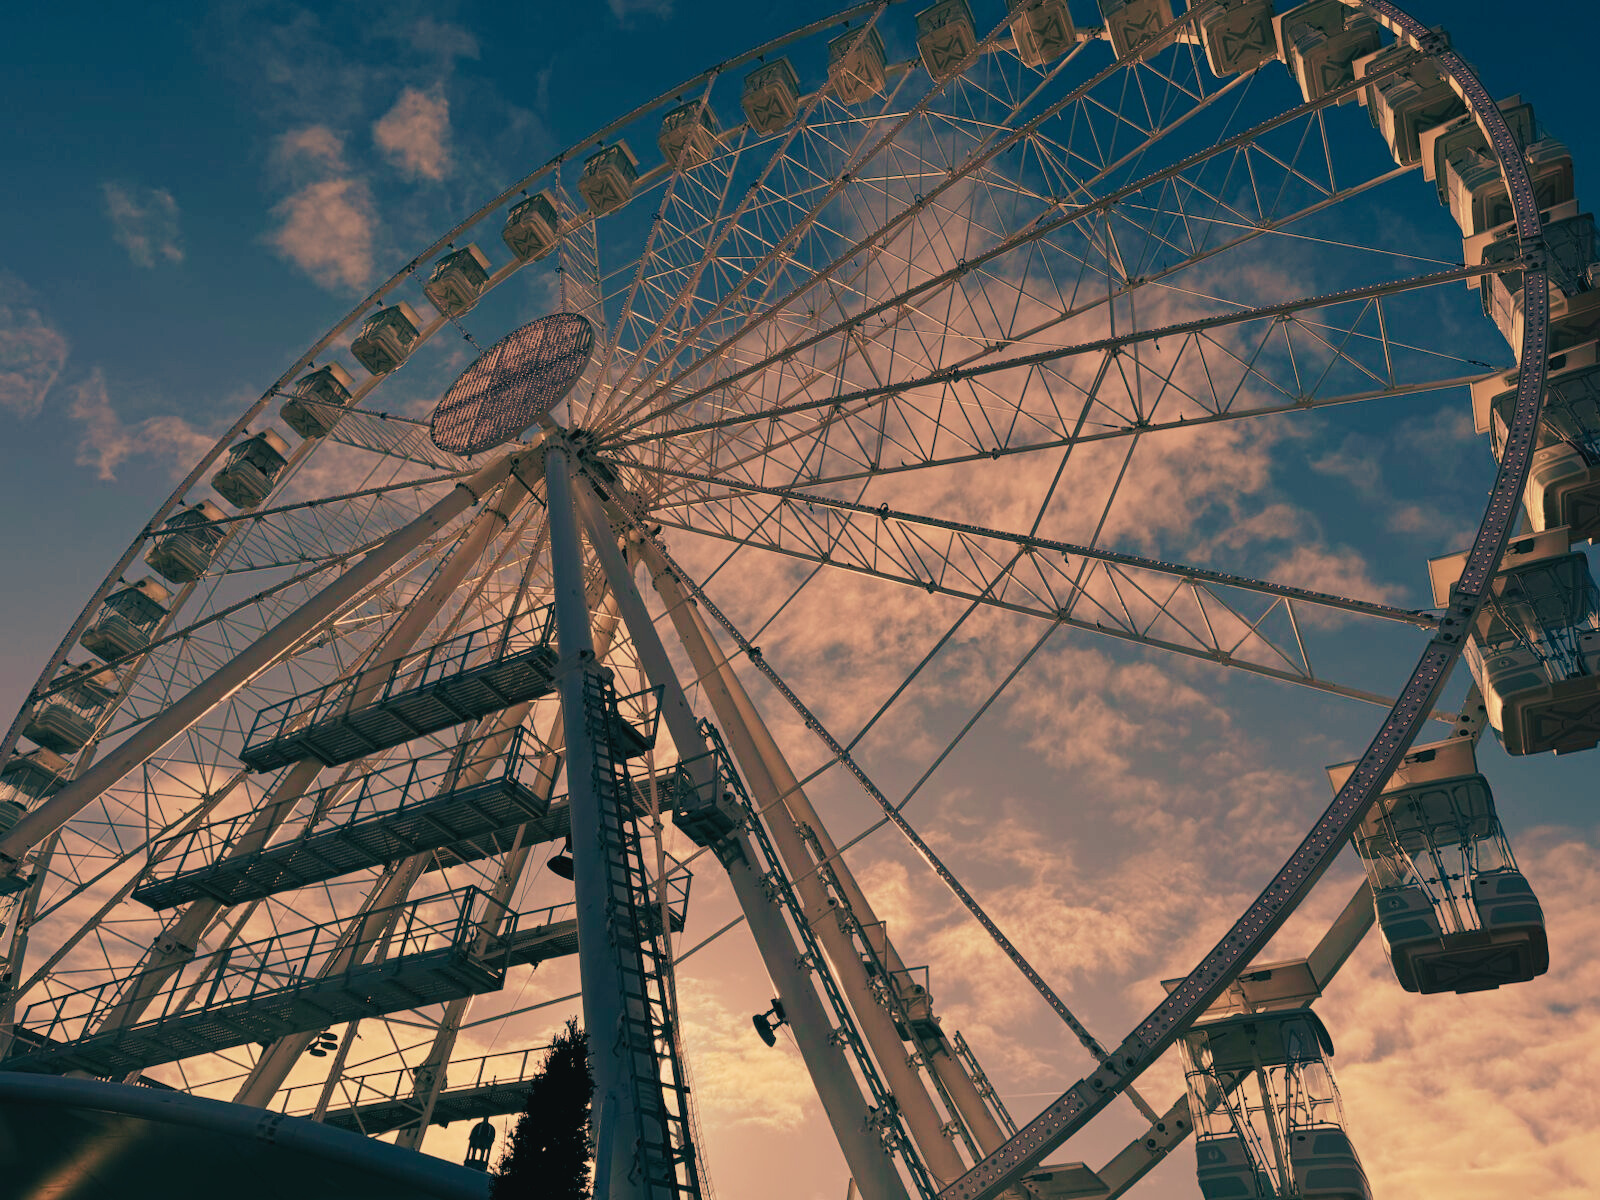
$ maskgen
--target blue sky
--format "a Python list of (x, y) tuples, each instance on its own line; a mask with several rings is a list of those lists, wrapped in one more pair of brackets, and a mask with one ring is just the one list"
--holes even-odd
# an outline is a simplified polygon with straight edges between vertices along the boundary
[[(0, 365), (24, 364), (21, 381), (0, 394), (0, 500), (14, 516), (0, 535), (8, 570), (0, 587), (0, 706), (17, 704), (83, 599), (195, 457), (292, 360), (373, 286), (466, 213), (565, 146), (703, 68), (835, 9), (831, 4), (640, 2), (558, 6), (543, 0), (513, 9), (493, 4), (36, 6), (11, 15), (0, 55), (0, 105), (17, 118), (0, 125), (0, 160), (11, 183), (0, 196)], [(1521, 92), (1577, 158), (1580, 199), (1600, 158), (1592, 75), (1594, 15), (1528, 18), (1500, 3), (1417, 0), (1409, 9), (1426, 22), (1445, 22), (1494, 95)], [(1540, 801), (1507, 815), (1539, 848), (1550, 879), (1584, 888), (1593, 877), (1592, 756), (1519, 762), (1502, 793)], [(1373, 1030), (1391, 1021), (1422, 1045), (1428, 1019), (1464, 1033), (1459, 1016), (1476, 1011), (1484, 1032), (1509, 995), (1484, 1008), (1437, 1004), (1401, 1018), (1362, 995), (1340, 999), (1349, 1038), (1335, 1029), (1343, 1054), (1372, 1062), (1340, 1077), (1399, 1096), (1426, 1056), (1389, 1053)], [(1272, 688), (1250, 680), (1231, 693), (1274, 758), (1332, 758), (1370, 727), (1378, 710), (1327, 703), (1287, 716), (1275, 710)], [(1183, 743), (1233, 736), (1201, 699), (1208, 679), (1185, 669), (1166, 704), (1129, 703), (1171, 741), (1150, 754), (1171, 775), (1187, 769)], [(936, 952), (952, 964), (983, 962), (904, 881), (909, 859), (887, 849), (863, 865), (909, 925), (931, 929)], [(941, 810), (960, 831), (959, 798), (984, 802), (988, 765), (980, 756), (954, 759)], [(1373, 454), (1403, 477), (1409, 453), (1354, 425), (1338, 447), (1358, 473)], [(1068, 687), (1074, 670), (1115, 676), (1128, 661), (1113, 653), (1057, 661), (1039, 678)], [(730, 1062), (797, 1107), (792, 1076), (776, 1077), (742, 1045)], [(1492, 1086), (1455, 1075), (1434, 1090), (1463, 1106), (1480, 1104)], [(1190, 1157), (1182, 1151), (1158, 1194), (1191, 1195)], [(1364, 544), (1370, 520), (1354, 507), (1332, 539)], [(1094, 773), (1105, 765), (1042, 752), (1045, 771)], [(1573, 1153), (1547, 1123), (1529, 1135), (1552, 1155)], [(998, 885), (1015, 865), (999, 860), (974, 866)], [(1038, 714), (1041, 739), (1061, 732), (1060, 713)], [(1030, 737), (1024, 705), (1002, 732)], [(1376, 1102), (1360, 1112), (1372, 1128), (1392, 1110)], [(999, 19), (998, 0), (983, 0), (979, 24)], [(1510, 1007), (1498, 1019), (1543, 1029)], [(1123, 1009), (1108, 1005), (1100, 1020), (1105, 1035)], [(1466, 488), (1486, 472), (1487, 449), (1474, 464)], [(1383, 971), (1366, 961), (1362, 977), (1380, 985)], [(843, 1194), (825, 1174), (817, 1194)], [(754, 1168), (733, 1155), (735, 1180)], [(862, 819), (848, 809), (841, 837)], [(1409, 436), (1434, 436), (1424, 419)]]
[[(4, 411), (4, 500), (12, 511), (31, 514), (0, 533), (7, 560), (35, 564), (0, 594), (11, 621), (1, 695), (19, 698), (43, 649), (179, 473), (178, 463), (143, 452), (141, 423), (176, 416), (200, 433), (218, 431), (361, 294), (356, 273), (299, 268), (273, 244), (300, 179), (284, 158), (282, 138), (313, 123), (340, 135), (344, 178), (371, 196), (360, 208), (373, 224), (364, 283), (372, 284), (523, 171), (607, 121), (707, 66), (829, 11), (828, 4), (619, 3), (603, 6), (396, 5), (377, 22), (368, 6), (222, 5), (70, 5), (15, 13), (1, 56), (0, 95), (16, 119), (0, 130), (0, 157), (14, 183), (0, 194), (4, 303), (16, 328), (51, 330), (65, 357), (52, 388)], [(1421, 20), (1447, 21), (1495, 94), (1520, 90), (1583, 163), (1600, 147), (1587, 111), (1585, 39), (1569, 36), (1573, 23), (1507, 21), (1502, 5), (1413, 5)], [(403, 101), (408, 88), (448, 104), (448, 161), (435, 178), (382, 152), (372, 128)], [(109, 408), (73, 403), (74, 389), (93, 381), (101, 374)]]

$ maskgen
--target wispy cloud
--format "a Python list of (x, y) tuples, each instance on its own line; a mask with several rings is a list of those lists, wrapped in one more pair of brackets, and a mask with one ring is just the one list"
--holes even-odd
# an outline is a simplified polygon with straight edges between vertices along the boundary
[(16, 277), (0, 274), (0, 286), (14, 302), (0, 305), (0, 408), (20, 417), (31, 417), (39, 412), (48, 393), (58, 379), (69, 352), (69, 344), (65, 336), (46, 321), (41, 313), (27, 302), (27, 290)]
[(106, 181), (101, 186), (105, 211), (116, 242), (126, 250), (132, 262), (139, 267), (152, 268), (159, 259), (174, 263), (182, 262), (184, 257), (179, 230), (179, 208), (172, 194), (164, 189), (130, 186)]
[(272, 209), (278, 225), (268, 236), (269, 243), (282, 255), (323, 286), (331, 289), (358, 290), (369, 280), (373, 267), (373, 237), (377, 219), (371, 189), (365, 179), (347, 170), (342, 137), (321, 125), (301, 128), (279, 137), (275, 155), (276, 164), (299, 187)]
[(275, 149), (275, 160), (280, 166), (297, 175), (307, 171), (341, 173), (346, 170), (343, 139), (326, 125), (313, 125), (293, 130), (280, 136)]
[(637, 16), (646, 16), (664, 19), (673, 13), (673, 0), (608, 0), (610, 10), (616, 19), (625, 24)]
[(368, 186), (360, 179), (345, 178), (320, 181), (301, 189), (275, 207), (274, 212), (281, 223), (270, 239), (280, 253), (325, 287), (359, 290), (371, 276), (373, 204)]
[(174, 415), (159, 415), (130, 424), (123, 419), (111, 402), (103, 372), (97, 367), (88, 377), (70, 388), (69, 414), (83, 426), (83, 436), (76, 455), (78, 465), (94, 467), (101, 480), (112, 480), (119, 465), (130, 458), (138, 456), (154, 457), (173, 464), (177, 474), (212, 446), (214, 439), (196, 429), (182, 418)]
[(415, 50), (436, 55), (449, 62), (457, 58), (477, 59), (479, 55), (479, 42), (473, 34), (460, 26), (428, 17), (423, 17), (410, 28), (409, 41)]
[(441, 91), (427, 92), (407, 86), (387, 113), (373, 125), (373, 141), (389, 162), (410, 177), (440, 180), (448, 173), (451, 163), (448, 141), (450, 133), (448, 100)]
[(790, 1132), (799, 1127), (813, 1103), (811, 1086), (797, 1051), (766, 1048), (751, 1032), (748, 1014), (728, 1009), (709, 982), (685, 977), (680, 981), (679, 1004), (687, 1041), (692, 1045), (696, 1091), (701, 1120), (722, 1127), (760, 1128)]

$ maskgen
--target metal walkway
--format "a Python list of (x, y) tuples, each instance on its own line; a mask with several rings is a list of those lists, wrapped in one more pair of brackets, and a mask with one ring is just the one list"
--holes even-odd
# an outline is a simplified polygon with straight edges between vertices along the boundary
[[(115, 1078), (145, 1067), (327, 1027), (356, 1018), (405, 1010), (497, 990), (502, 986), (516, 932), (516, 914), (505, 916), (506, 937), (481, 955), (473, 952), (485, 908), (493, 902), (475, 888), (466, 888), (338, 922), (312, 926), (192, 959), (168, 980), (145, 1011), (156, 1014), (123, 1028), (90, 1032), (117, 1003), (124, 980), (38, 1002), (25, 1012), (21, 1024), (47, 1041), (31, 1051), (18, 1042), (2, 1065), (5, 1070), (57, 1073), (75, 1070)], [(371, 919), (393, 927), (389, 957), (324, 974), (359, 926), (373, 928)]]
[[(467, 842), (438, 848), (429, 870), (441, 869), (510, 851), (517, 827), (511, 826)], [(530, 823), (523, 835), (523, 844), (563, 839), (570, 835), (570, 811), (566, 795), (554, 798), (545, 817)], [(657, 773), (658, 786), (655, 797), (661, 813), (672, 812), (678, 794), (670, 785), (676, 768), (669, 768)], [(647, 779), (630, 783), (630, 793), (640, 818), (646, 818), (651, 811), (649, 783)]]
[[(507, 913), (500, 935), (482, 955), (473, 952), (489, 898), (471, 887), (394, 907), (394, 954), (325, 976), (319, 974), (353, 921), (310, 927), (192, 960), (163, 987), (151, 1005), (159, 1014), (121, 1029), (82, 1034), (121, 999), (114, 983), (30, 1006), (2, 1070), (58, 1073), (75, 1070), (116, 1078), (136, 1069), (375, 1016), (500, 990), (509, 967), (536, 964), (578, 952), (577, 925), (571, 902), (523, 914)], [(669, 877), (668, 923), (675, 933), (684, 927), (691, 877), (686, 868)], [(661, 931), (658, 910), (639, 913), (640, 942), (648, 942)], [(383, 924), (385, 912), (373, 914)]]
[[(518, 919), (519, 928), (507, 939), (509, 966), (535, 964), (578, 952), (577, 924), (575, 915), (557, 918), (559, 914), (574, 914), (575, 906), (569, 903), (522, 915)], [(668, 877), (668, 922), (673, 933), (684, 929), (691, 877), (687, 868), (680, 868)], [(660, 931), (659, 908), (639, 908), (633, 918), (637, 923), (635, 927), (642, 930), (641, 943), (656, 937)]]
[[(231, 905), (288, 891), (388, 863), (416, 853), (433, 852), (430, 871), (472, 862), (509, 851), (520, 828), (523, 846), (558, 841), (570, 835), (570, 810), (564, 796), (544, 804), (536, 757), (523, 755), (524, 731), (519, 729), (490, 777), (467, 786), (450, 786), (452, 767), (440, 764), (453, 755), (443, 751), (413, 761), (402, 782), (394, 782), (396, 767), (387, 767), (336, 788), (354, 792), (334, 805), (322, 819), (287, 839), (248, 854), (230, 855), (229, 851), (255, 816), (253, 812), (190, 833), (172, 874), (134, 889), (133, 898), (159, 911), (205, 896)], [(662, 812), (670, 811), (677, 793), (669, 772), (660, 773), (656, 797)], [(648, 781), (631, 786), (635, 807), (642, 814), (650, 812)], [(194, 859), (203, 865), (184, 869)], [(308, 810), (319, 808), (313, 796)]]
[[(522, 1112), (528, 1089), (549, 1047), (531, 1047), (450, 1063), (446, 1085), (437, 1095), (428, 1124), (445, 1126), (453, 1122)], [(412, 1069), (401, 1069), (340, 1079), (321, 1122), (331, 1127), (376, 1136), (417, 1123), (421, 1119), (425, 1089)], [(315, 1108), (325, 1084), (320, 1082), (289, 1088), (283, 1095), (282, 1110), (293, 1115), (314, 1118)]]
[(167, 877), (145, 883), (132, 892), (134, 899), (160, 911), (205, 896), (230, 905), (287, 891), (427, 851), (445, 850), (459, 863), (493, 854), (497, 835), (509, 835), (526, 823), (525, 842), (549, 840), (567, 835), (567, 814), (550, 812), (547, 786), (538, 769), (538, 752), (526, 754), (527, 732), (519, 727), (508, 739), (492, 734), (399, 763), (386, 765), (307, 797), (301, 806), (322, 816), (288, 838), (250, 853), (238, 854), (234, 849), (256, 816), (251, 812), (189, 833), (174, 869)]
[[(397, 659), (376, 684), (360, 675), (355, 681), (340, 681), (261, 710), (238, 756), (251, 771), (266, 771), (312, 757), (329, 766), (342, 764), (550, 693), (557, 656), (553, 644), (553, 609), (474, 630)], [(355, 687), (375, 687), (371, 699), (351, 708)]]

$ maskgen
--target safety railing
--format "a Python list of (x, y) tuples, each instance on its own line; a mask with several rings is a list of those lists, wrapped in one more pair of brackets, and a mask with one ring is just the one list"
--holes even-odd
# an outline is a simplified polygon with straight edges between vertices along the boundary
[(484, 668), (554, 644), (554, 607), (547, 606), (472, 630), (396, 659), (381, 677), (381, 686), (375, 688), (369, 671), (357, 671), (354, 676), (290, 698), (260, 710), (244, 742), (248, 750), (344, 712), (356, 695), (370, 691), (362, 706), (376, 706), (388, 700), (425, 689), (448, 678)]
[(442, 747), (412, 758), (398, 760), (308, 794), (267, 845), (248, 846), (249, 829), (258, 816), (256, 810), (203, 826), (157, 845), (151, 857), (164, 867), (156, 883), (213, 866), (227, 857), (280, 847), (336, 829), (400, 814), (437, 801), (469, 781), (474, 786), (510, 782), (533, 791), (543, 782), (538, 761), (544, 750), (527, 730), (519, 726), (507, 740), (503, 732), (487, 734), (451, 747)]
[[(340, 1077), (324, 1111), (331, 1117), (354, 1111), (358, 1124), (360, 1110), (399, 1102), (420, 1101), (428, 1089), (426, 1067), (397, 1068), (358, 1076)], [(441, 1095), (479, 1091), (491, 1088), (524, 1085), (538, 1073), (549, 1045), (502, 1052), (449, 1063), (444, 1081), (440, 1086)], [(280, 1110), (289, 1115), (309, 1116), (315, 1113), (327, 1084), (325, 1080), (287, 1088), (281, 1095)]]
[[(192, 1011), (209, 1010), (314, 986), (334, 986), (330, 981), (356, 968), (335, 966), (341, 956), (349, 964), (363, 948), (369, 963), (378, 959), (391, 968), (408, 960), (447, 951), (474, 958), (491, 967), (503, 965), (515, 931), (516, 913), (503, 914), (500, 936), (487, 941), (480, 950), (475, 944), (477, 931), (490, 909), (504, 907), (477, 888), (467, 887), (336, 920), (307, 926), (192, 958), (166, 980), (145, 1006), (137, 1027), (147, 1027)], [(51, 1042), (72, 1042), (91, 1034), (140, 977), (134, 976), (38, 1001), (27, 1009), (20, 1024)]]

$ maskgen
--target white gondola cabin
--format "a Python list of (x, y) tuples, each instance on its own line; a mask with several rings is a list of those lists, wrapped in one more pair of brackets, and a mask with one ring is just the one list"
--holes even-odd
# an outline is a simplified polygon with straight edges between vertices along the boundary
[[(1502, 172), (1475, 117), (1468, 113), (1420, 134), (1421, 159), (1425, 177), (1435, 183), (1441, 204), (1445, 205), (1467, 238), (1511, 222), (1513, 214)], [(1545, 210), (1574, 199), (1573, 163), (1569, 149), (1556, 139), (1539, 136), (1532, 106), (1513, 96), (1497, 106), (1523, 153), (1538, 208)]]
[[(1591, 340), (1550, 355), (1547, 361), (1547, 384), (1537, 443), (1523, 503), (1534, 532), (1565, 526), (1574, 541), (1600, 536), (1600, 341)], [(1502, 457), (1515, 409), (1520, 372), (1510, 372), (1473, 383), (1471, 391), (1476, 432), (1489, 435), (1496, 461)]]
[(883, 93), (886, 85), (886, 57), (882, 38), (875, 27), (848, 30), (828, 43), (828, 78), (838, 99), (846, 105), (857, 105)]
[(1298, 1200), (1372, 1200), (1367, 1178), (1344, 1128), (1341, 1104), (1329, 1063), (1334, 1048), (1322, 1021), (1308, 1008), (1241, 1014), (1193, 1026), (1181, 1039), (1190, 1109), (1195, 1121), (1198, 1183), (1204, 1200), (1250, 1200), (1267, 1197), (1294, 1197)]
[(442, 316), (458, 316), (470, 310), (488, 287), (491, 272), (488, 257), (475, 245), (469, 245), (446, 255), (436, 263), (422, 289), (430, 303)]
[[(1428, 60), (1417, 60), (1362, 89), (1359, 95), (1372, 123), (1383, 135), (1397, 164), (1404, 166), (1419, 163), (1421, 156), (1421, 137), (1423, 132), (1440, 127), (1465, 113), (1465, 103)], [(1392, 46), (1356, 61), (1356, 77), (1361, 78), (1379, 73), (1410, 52), (1408, 47)]]
[[(1590, 748), (1600, 742), (1600, 597), (1583, 554), (1570, 551), (1569, 531), (1561, 527), (1513, 540), (1508, 546), (1462, 654), (1483, 696), (1488, 719), (1509, 754), (1562, 753)], [(1450, 587), (1460, 575), (1467, 551), (1428, 560), (1435, 605), (1448, 604)]]
[[(1596, 232), (1593, 214), (1576, 212), (1576, 205), (1569, 202), (1550, 210), (1550, 219), (1543, 224), (1542, 237), (1549, 276), (1552, 320), (1564, 316), (1565, 306), (1593, 291), (1600, 282), (1600, 263), (1597, 259)], [(1521, 348), (1524, 299), (1522, 269), (1512, 269), (1478, 279), (1483, 310), (1495, 323), (1512, 347)], [(1466, 261), (1471, 265), (1520, 262), (1523, 253), (1514, 222), (1479, 237), (1465, 239)]]
[(352, 343), (351, 353), (373, 375), (383, 375), (396, 369), (407, 359), (419, 340), (422, 323), (417, 313), (408, 302), (402, 301), (395, 305), (380, 308), (364, 321), (361, 331)]
[(42, 747), (27, 752), (13, 753), (0, 771), (0, 837), (9, 830), (24, 812), (54, 792), (64, 780), (69, 770), (69, 763), (56, 752)]
[(1353, 81), (1356, 61), (1378, 50), (1380, 45), (1379, 25), (1367, 14), (1348, 7), (1337, 0), (1313, 0), (1275, 16), (1276, 39), (1284, 59), (1307, 102), (1318, 100), (1332, 91)]
[(702, 165), (711, 159), (717, 148), (720, 129), (715, 113), (709, 104), (697, 100), (670, 110), (663, 118), (657, 140), (658, 147), (665, 161), (677, 169), (686, 170)]
[[(1372, 886), (1377, 927), (1397, 978), (1405, 990), (1422, 993), (1475, 992), (1529, 980), (1547, 971), (1550, 957), (1542, 909), (1518, 866), (1496, 813), (1489, 783), (1477, 770), (1472, 740), (1461, 738), (1412, 748), (1352, 838)], [(1327, 768), (1336, 792), (1354, 768), (1354, 763)]]
[(1600, 287), (1569, 298), (1552, 296), (1552, 300), (1547, 342), (1550, 352), (1554, 354), (1600, 339)]
[(1065, 0), (1008, 0), (1009, 25), (1018, 57), (1029, 66), (1042, 67), (1065, 55), (1077, 42), (1078, 34)]
[(100, 712), (116, 693), (118, 683), (113, 671), (89, 663), (66, 666), (51, 682), (53, 693), (30, 714), (23, 728), (23, 736), (57, 755), (71, 754), (81, 749), (93, 734)]
[(1173, 22), (1174, 17), (1171, 0), (1098, 0), (1098, 5), (1113, 52), (1119, 59), (1127, 56), (1150, 44), (1160, 32)]
[(936, 4), (918, 13), (916, 18), (918, 52), (925, 68), (934, 79), (943, 80), (955, 74), (964, 60), (977, 48), (977, 38), (973, 16), (967, 0), (942, 0)]
[(552, 196), (548, 191), (541, 191), (520, 201), (509, 210), (502, 232), (503, 240), (512, 253), (525, 262), (536, 260), (550, 253), (557, 245), (560, 226), (560, 218)]
[(741, 97), (741, 106), (752, 129), (764, 136), (785, 127), (796, 118), (799, 110), (799, 78), (787, 57), (762, 65), (745, 77)]
[(622, 207), (631, 199), (638, 174), (638, 160), (624, 140), (599, 149), (584, 161), (577, 188), (592, 214), (599, 217)]
[(222, 509), (208, 500), (183, 507), (164, 521), (145, 557), (147, 564), (159, 574), (173, 583), (188, 583), (197, 579), (204, 573), (224, 535), (222, 528), (212, 523), (224, 518)]
[(149, 644), (151, 632), (167, 613), (170, 594), (166, 588), (150, 577), (109, 593), (95, 621), (82, 634), (80, 641), (85, 650), (104, 660), (109, 661), (141, 651)]
[(251, 509), (259, 505), (271, 492), (287, 463), (289, 448), (287, 442), (273, 430), (265, 430), (239, 442), (230, 448), (225, 465), (212, 477), (211, 486), (223, 497), (239, 509)]
[(352, 376), (338, 363), (331, 363), (307, 373), (296, 382), (292, 396), (280, 407), (280, 417), (296, 434), (305, 439), (321, 437), (331, 430), (341, 410), (350, 403), (352, 396)]
[(1224, 0), (1223, 5), (1200, 19), (1200, 37), (1211, 71), (1221, 78), (1251, 71), (1279, 56), (1273, 19), (1274, 13), (1272, 0)]

